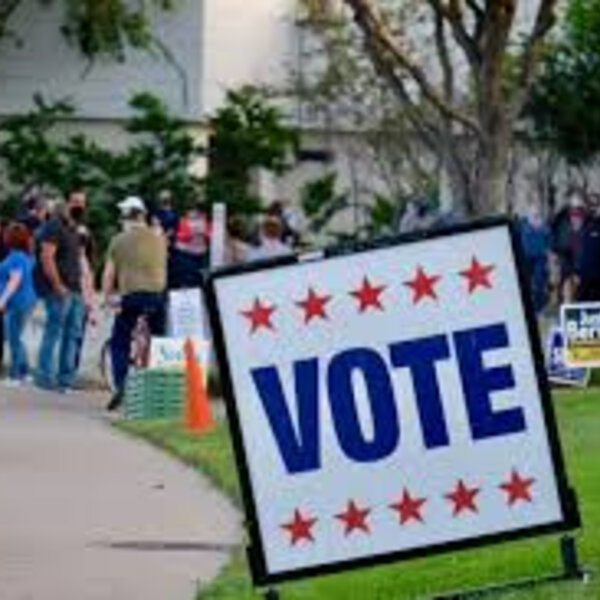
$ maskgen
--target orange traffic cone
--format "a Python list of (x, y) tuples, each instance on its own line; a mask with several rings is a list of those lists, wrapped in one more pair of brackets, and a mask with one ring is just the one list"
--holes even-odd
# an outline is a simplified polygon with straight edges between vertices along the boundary
[(204, 376), (202, 368), (197, 361), (194, 345), (192, 339), (187, 339), (185, 343), (186, 375), (185, 425), (188, 430), (201, 433), (211, 430), (214, 426), (209, 398), (206, 388)]

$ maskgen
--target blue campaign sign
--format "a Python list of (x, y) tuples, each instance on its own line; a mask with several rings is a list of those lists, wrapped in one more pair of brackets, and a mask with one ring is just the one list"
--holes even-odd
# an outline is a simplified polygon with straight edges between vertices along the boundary
[(569, 367), (587, 368), (600, 366), (600, 302), (588, 303), (566, 304), (561, 307), (561, 324), (564, 343), (563, 354), (565, 362)]
[(547, 350), (547, 368), (550, 381), (557, 384), (578, 387), (587, 387), (590, 378), (591, 372), (589, 368), (575, 367), (568, 367), (565, 361), (564, 354), (565, 343), (563, 331), (559, 325), (551, 328), (548, 335)]
[(510, 226), (496, 223), (308, 262), (288, 258), (278, 263), (221, 273), (213, 278), (208, 294), (218, 355), (223, 372), (230, 419), (244, 493), (252, 547), (252, 566), (257, 582), (264, 583), (566, 527), (576, 522), (576, 510), (572, 511), (543, 369), (543, 358), (525, 302)]

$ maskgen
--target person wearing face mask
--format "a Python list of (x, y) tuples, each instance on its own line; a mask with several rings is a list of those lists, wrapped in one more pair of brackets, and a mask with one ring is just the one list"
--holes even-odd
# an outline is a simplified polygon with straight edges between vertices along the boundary
[(535, 310), (537, 314), (541, 313), (547, 305), (549, 298), (549, 266), (551, 242), (550, 232), (545, 222), (539, 206), (534, 203), (529, 206), (526, 216), (518, 223), (527, 271), (529, 277), (531, 294)]
[(590, 214), (582, 234), (581, 247), (575, 266), (577, 289), (577, 302), (600, 302), (600, 196), (596, 194), (590, 194), (588, 203)]
[(165, 236), (148, 226), (147, 219), (148, 212), (144, 201), (136, 196), (130, 196), (118, 204), (124, 223), (124, 231), (113, 238), (109, 246), (102, 281), (102, 289), (105, 300), (105, 305), (110, 306), (116, 290), (121, 298), (119, 310), (115, 317), (111, 341), (111, 357), (116, 391), (106, 408), (111, 411), (118, 409), (123, 402), (125, 389), (130, 363), (130, 356), (133, 334), (140, 317), (145, 317), (152, 336), (165, 335), (165, 296), (167, 280), (167, 242)]
[(558, 258), (560, 269), (560, 301), (564, 303), (574, 301), (576, 294), (576, 266), (580, 260), (583, 236), (588, 220), (584, 194), (581, 190), (574, 188), (569, 193), (568, 206), (555, 217), (552, 227), (553, 249)]
[(77, 368), (77, 356), (85, 315), (85, 304), (82, 293), (82, 249), (79, 228), (84, 220), (86, 205), (86, 195), (83, 190), (75, 189), (68, 194), (66, 202), (57, 206), (52, 217), (38, 232), (36, 243), (37, 266), (35, 272), (36, 290), (44, 305), (46, 314), (46, 321), (38, 356), (38, 366), (35, 378), (36, 385), (44, 389), (67, 391), (74, 385)]
[(30, 193), (25, 199), (25, 214), (18, 220), (27, 227), (32, 236), (35, 236), (47, 219), (49, 211), (48, 202), (48, 198), (39, 190), (34, 193)]
[(25, 381), (29, 371), (29, 366), (26, 348), (23, 339), (23, 332), (36, 303), (36, 297), (33, 282), (32, 237), (24, 224), (14, 222), (7, 229), (4, 241), (9, 254), (0, 264), (0, 320), (5, 321), (8, 344), (11, 358), (8, 385), (17, 385)]

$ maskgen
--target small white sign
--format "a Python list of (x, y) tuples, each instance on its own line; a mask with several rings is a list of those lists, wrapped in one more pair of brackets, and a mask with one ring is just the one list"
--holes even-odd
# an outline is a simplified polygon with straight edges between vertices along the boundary
[(316, 261), (215, 276), (211, 292), (222, 345), (221, 367), (228, 375), (232, 389), (233, 429), (246, 496), (256, 559), (255, 578), (266, 582), (336, 570), (419, 552), (424, 554), (455, 547), (563, 528), (577, 520), (571, 511), (539, 344), (536, 357), (532, 346), (533, 314), (527, 317), (513, 248), (516, 241), (508, 225), (502, 223)]
[[(187, 338), (163, 338), (153, 337), (151, 343), (150, 359), (149, 366), (152, 368), (185, 368), (186, 363), (185, 350), (185, 345)], [(208, 341), (201, 338), (191, 338), (193, 343), (197, 361), (203, 368), (206, 373), (209, 358), (210, 344)]]
[(201, 289), (195, 289), (176, 290), (169, 292), (169, 331), (171, 336), (176, 338), (185, 337), (195, 337), (208, 338), (202, 295)]

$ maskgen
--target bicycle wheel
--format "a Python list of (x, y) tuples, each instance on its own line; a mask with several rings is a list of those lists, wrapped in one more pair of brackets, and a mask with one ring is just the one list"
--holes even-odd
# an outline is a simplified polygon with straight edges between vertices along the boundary
[(100, 355), (100, 363), (99, 368), (102, 380), (107, 389), (112, 392), (116, 391), (114, 380), (112, 365), (111, 348), (111, 340), (109, 339), (103, 344)]

